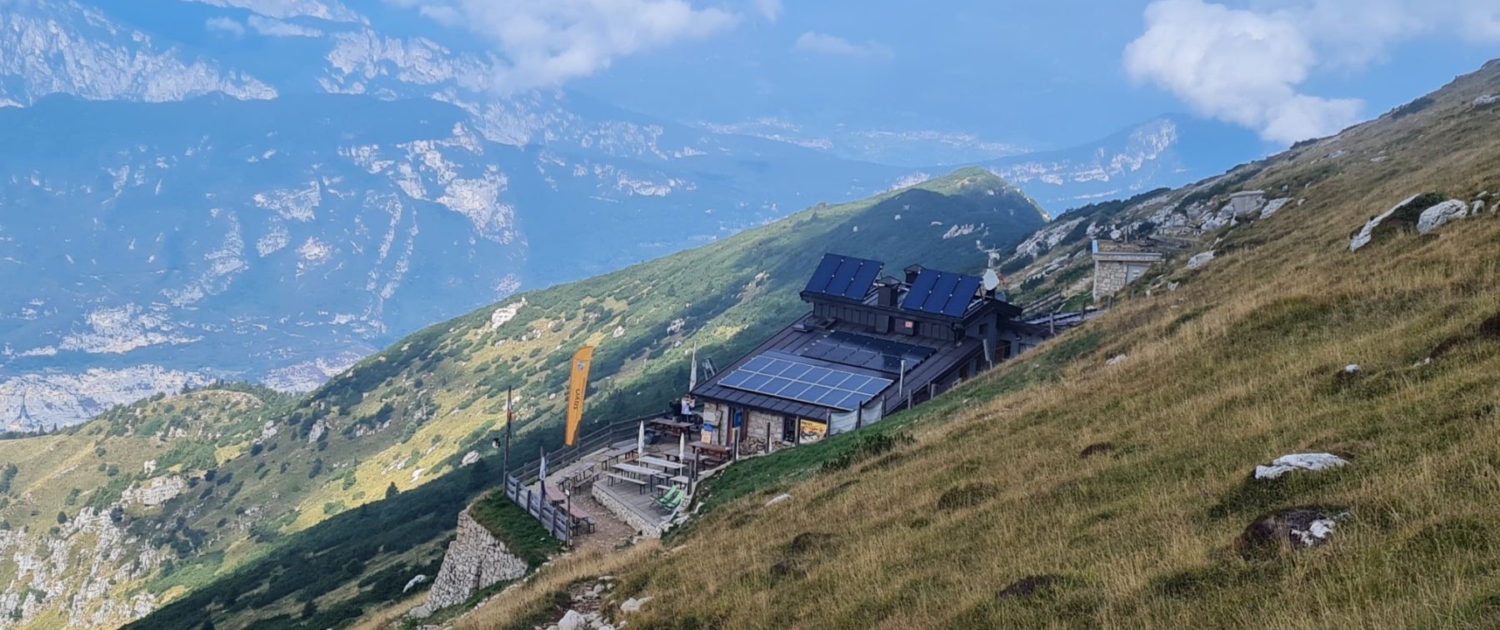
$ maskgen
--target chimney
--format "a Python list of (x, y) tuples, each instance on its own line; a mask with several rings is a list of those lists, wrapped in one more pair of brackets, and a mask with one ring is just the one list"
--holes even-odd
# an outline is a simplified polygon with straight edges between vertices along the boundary
[(877, 305), (883, 307), (895, 307), (897, 304), (897, 299), (899, 283), (895, 278), (885, 277), (878, 282), (876, 287), (877, 295)]
[(917, 278), (925, 269), (919, 264), (913, 264), (905, 269), (905, 283), (908, 285), (914, 284)]

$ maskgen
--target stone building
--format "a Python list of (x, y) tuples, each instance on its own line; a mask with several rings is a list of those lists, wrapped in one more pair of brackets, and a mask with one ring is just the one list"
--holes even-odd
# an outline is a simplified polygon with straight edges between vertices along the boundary
[(1156, 252), (1133, 250), (1121, 245), (1107, 242), (1094, 241), (1092, 251), (1095, 268), (1093, 296), (1096, 304), (1114, 295), (1144, 275), (1154, 265), (1163, 260), (1163, 254)]
[(1246, 217), (1258, 211), (1265, 205), (1266, 200), (1264, 191), (1256, 190), (1252, 191), (1244, 191), (1233, 193), (1230, 198), (1229, 209), (1233, 217), (1240, 218)]

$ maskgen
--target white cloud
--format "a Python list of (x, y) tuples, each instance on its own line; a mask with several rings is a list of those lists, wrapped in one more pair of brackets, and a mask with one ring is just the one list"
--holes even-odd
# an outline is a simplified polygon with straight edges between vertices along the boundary
[(1133, 79), (1162, 87), (1185, 101), (1196, 113), (1255, 129), (1268, 141), (1287, 143), (1334, 133), (1364, 118), (1364, 103), (1356, 99), (1326, 98), (1305, 93), (1303, 86), (1314, 73), (1333, 71), (1356, 72), (1386, 58), (1393, 46), (1418, 37), (1455, 34), (1472, 43), (1500, 42), (1500, 3), (1493, 0), (1251, 0), (1247, 9), (1235, 9), (1202, 0), (1158, 0), (1146, 8), (1146, 32), (1125, 49), (1124, 66)]
[(323, 36), (323, 32), (318, 29), (300, 26), (295, 24), (257, 15), (252, 15), (247, 20), (247, 25), (262, 35), (270, 37), (309, 37), (314, 38)]
[(783, 5), (781, 0), (752, 0), (752, 6), (761, 16), (770, 21), (774, 22), (778, 20), (784, 10)]
[(495, 85), (502, 92), (556, 87), (572, 79), (589, 76), (609, 68), (615, 59), (685, 41), (702, 39), (734, 27), (739, 16), (720, 8), (698, 8), (686, 0), (386, 0), (395, 5), (418, 8), (423, 15), (450, 26), (465, 28), (492, 41), (507, 63), (501, 66)]
[(858, 44), (834, 35), (810, 31), (802, 34), (795, 43), (794, 50), (821, 55), (881, 59), (890, 59), (894, 57), (894, 53), (889, 47), (874, 41)]
[(205, 27), (212, 32), (221, 32), (236, 37), (242, 37), (245, 33), (245, 29), (244, 25), (234, 19), (223, 17), (217, 17), (206, 20)]

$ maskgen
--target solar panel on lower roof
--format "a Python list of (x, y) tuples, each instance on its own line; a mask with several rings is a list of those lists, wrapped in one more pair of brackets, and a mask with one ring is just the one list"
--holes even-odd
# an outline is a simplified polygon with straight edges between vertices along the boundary
[(842, 332), (833, 332), (813, 342), (799, 352), (803, 357), (895, 374), (901, 373), (903, 361), (908, 371), (915, 368), (936, 351), (931, 348)]
[(863, 300), (884, 266), (881, 262), (826, 253), (806, 287), (806, 292), (847, 299)]
[(883, 378), (867, 376), (833, 368), (811, 365), (790, 356), (785, 358), (761, 356), (750, 360), (746, 364), (720, 379), (719, 384), (735, 389), (847, 411), (853, 411), (890, 386), (894, 381)]

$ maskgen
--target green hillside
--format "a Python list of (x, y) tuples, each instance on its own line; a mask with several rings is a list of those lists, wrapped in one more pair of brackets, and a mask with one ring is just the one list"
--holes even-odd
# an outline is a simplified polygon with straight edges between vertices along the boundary
[[(151, 629), (196, 628), (211, 617), (218, 628), (333, 628), (398, 595), (407, 580), (418, 572), (433, 575), (459, 509), (500, 479), (500, 464), (488, 440), (502, 428), (506, 390), (517, 396), (517, 454), (559, 444), (567, 359), (582, 344), (598, 345), (587, 424), (655, 413), (686, 386), (690, 347), (724, 364), (804, 309), (796, 296), (824, 251), (883, 259), (895, 270), (914, 262), (955, 270), (981, 270), (991, 250), (1004, 250), (1045, 223), (1045, 215), (1020, 192), (982, 170), (970, 170), (861, 202), (819, 207), (703, 247), (590, 280), (527, 294), (420, 332), (356, 366), (312, 394), (296, 400), (264, 399), (239, 411), (188, 407), (189, 398), (169, 398), (127, 408), (58, 436), (0, 442), (0, 451), (28, 452), (55, 442), (71, 453), (106, 452), (77, 466), (51, 458), (18, 459), (17, 482), (28, 487), (65, 469), (78, 506), (167, 478), (180, 478), (185, 489), (165, 504), (115, 512), (101, 499), (97, 515), (131, 547), (120, 563), (109, 600), (148, 599), (163, 608), (132, 626)], [(91, 533), (48, 526), (59, 510), (75, 513), (69, 489), (28, 492), (26, 503), (0, 507), (0, 517), (21, 525), (35, 545), (54, 539), (97, 557)], [(44, 592), (0, 557), (0, 586), (41, 591), (21, 627), (49, 627), (71, 592)], [(131, 566), (128, 559), (151, 549), (162, 552), (155, 567)], [(480, 464), (462, 468), (459, 461), (472, 450), (484, 455)], [(143, 462), (155, 458), (159, 466), (146, 475)], [(184, 421), (196, 429), (175, 430)]]
[[(915, 411), (862, 431), (737, 465), (710, 483), (706, 511), (656, 553), (640, 552), (607, 569), (621, 580), (610, 609), (627, 598), (651, 598), (641, 613), (627, 616), (631, 630), (704, 628), (933, 629), (1002, 628), (1475, 628), (1500, 626), (1496, 546), (1500, 535), (1500, 432), (1496, 423), (1500, 384), (1500, 222), (1492, 208), (1500, 183), (1500, 109), (1500, 61), (1430, 96), (1333, 138), (1309, 143), (1203, 184), (1104, 210), (1104, 231), (1145, 221), (1161, 209), (1220, 208), (1236, 190), (1265, 190), (1294, 199), (1273, 216), (1210, 228), (1200, 239), (1217, 257), (1194, 270), (1184, 264), (1193, 250), (1174, 255), (1107, 315)], [(454, 625), (458, 630), (506, 627), (557, 584), (544, 571), (533, 588), (512, 593), (508, 604), (477, 611)], [(1330, 452), (1349, 460), (1342, 468), (1256, 481), (1251, 471), (1284, 454)], [(1491, 208), (1419, 236), (1412, 221), (1421, 209), (1442, 198)], [(1424, 193), (1367, 247), (1351, 253), (1350, 238), (1372, 217)], [(1323, 534), (1300, 534), (1254, 525), (1297, 508), (1317, 515)], [(1012, 275), (1024, 278), (1052, 263), (1043, 255)], [(559, 568), (587, 580), (586, 566)]]

